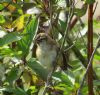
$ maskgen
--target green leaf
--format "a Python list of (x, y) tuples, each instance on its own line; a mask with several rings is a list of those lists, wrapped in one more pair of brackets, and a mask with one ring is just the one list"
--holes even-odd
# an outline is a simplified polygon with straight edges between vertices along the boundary
[(94, 86), (100, 86), (100, 80), (94, 80), (93, 82)]
[[(73, 87), (68, 85), (64, 83), (61, 83), (56, 86), (55, 87), (55, 88), (60, 90), (63, 91), (63, 95), (73, 95), (71, 93), (73, 89), (74, 85)], [(67, 89), (67, 90), (66, 91), (66, 89)]]
[(11, 33), (9, 33), (4, 36), (4, 37), (0, 39), (0, 46), (1, 46), (12, 43), (13, 42), (20, 40), (22, 37), (21, 35), (15, 32)]
[(17, 31), (19, 31), (23, 29), (25, 25), (24, 25), (26, 21), (24, 21), (28, 19), (30, 15), (28, 14), (24, 14), (26, 15), (22, 15), (14, 21), (13, 20), (12, 27), (17, 29)]
[(26, 92), (29, 88), (31, 84), (32, 76), (31, 78), (30, 74), (28, 70), (24, 70), (22, 78), (23, 83), (24, 81), (23, 87)]
[(68, 75), (63, 72), (56, 72), (56, 74), (55, 72), (53, 76), (61, 79), (61, 81), (69, 86), (72, 86), (73, 85), (71, 81), (68, 77)]
[(62, 28), (60, 29), (64, 31), (66, 28), (66, 22), (63, 21), (59, 19), (59, 23), (61, 23), (59, 25), (61, 26), (58, 26)]
[(5, 23), (5, 19), (4, 16), (0, 15), (0, 24), (1, 24)]
[[(15, 12), (16, 8), (13, 4), (6, 2), (1, 3), (5, 6), (3, 7), (7, 7), (5, 8), (7, 9), (11, 12)], [(9, 5), (9, 6), (8, 7), (8, 5)]]
[(96, 60), (100, 60), (100, 55), (95, 54), (94, 57)]
[(84, 5), (84, 7), (80, 9), (81, 8), (75, 8), (74, 10), (74, 14), (78, 16), (79, 17), (81, 17), (85, 15), (87, 10), (87, 5)]
[(6, 56), (12, 57), (10, 56), (14, 57), (12, 56), (16, 57), (14, 56), (19, 57), (20, 57), (20, 56), (22, 53), (22, 51), (18, 51), (17, 49), (17, 51), (13, 49), (8, 46), (2, 46), (4, 47), (0, 47), (0, 55), (3, 57), (8, 57)]
[(38, 95), (41, 95), (44, 91), (45, 88), (43, 86), (39, 91)]
[(28, 95), (24, 90), (18, 87), (16, 87), (13, 91), (14, 94), (17, 95)]
[(93, 20), (93, 24), (95, 29), (100, 28), (100, 21), (98, 20)]
[(84, 87), (83, 85), (82, 92), (81, 90), (82, 95), (88, 95), (88, 86), (86, 84)]
[(37, 31), (38, 23), (38, 19), (35, 17), (33, 17), (33, 18), (27, 26), (23, 32), (23, 33), (27, 34), (23, 37), (23, 39), (18, 42), (18, 44), (20, 48), (23, 52), (23, 55), (27, 55), (29, 51), (30, 46), (33, 41), (33, 39), (35, 35), (35, 34)]
[(28, 92), (32, 92), (30, 93), (33, 94), (39, 90), (35, 87), (37, 86), (30, 86)]
[(0, 3), (9, 2), (13, 1), (11, 0), (0, 0)]
[(88, 4), (92, 4), (96, 1), (94, 0), (86, 0), (84, 1)]
[(0, 5), (0, 9), (1, 11), (4, 7), (1, 3)]
[(15, 80), (18, 79), (21, 73), (21, 71), (19, 74), (19, 69), (17, 67), (13, 67), (15, 68), (12, 68), (10, 72), (8, 74), (6, 78), (6, 82), (7, 80), (10, 84), (11, 86)]
[(72, 67), (72, 71), (76, 72), (77, 71), (78, 71), (82, 69), (82, 65), (81, 65), (79, 60), (73, 60), (70, 62), (73, 68)]
[(44, 67), (40, 65), (38, 61), (37, 62), (35, 58), (31, 58), (28, 62), (28, 64), (27, 64), (31, 69), (37, 73), (37, 75), (39, 75), (42, 79), (46, 81), (47, 79), (48, 72)]
[(0, 91), (6, 91), (11, 93), (11, 92), (15, 94), (13, 95), (28, 95), (24, 90), (18, 87), (13, 88), (11, 87), (8, 87), (0, 89)]
[(26, 16), (23, 15), (21, 16), (12, 23), (12, 27), (15, 28), (17, 28), (17, 31), (21, 30), (22, 28), (23, 30), (24, 24), (24, 17)]

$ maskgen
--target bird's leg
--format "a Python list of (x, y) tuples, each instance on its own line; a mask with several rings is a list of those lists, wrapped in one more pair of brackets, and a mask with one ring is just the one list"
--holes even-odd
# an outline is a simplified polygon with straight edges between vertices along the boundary
[(46, 87), (47, 86), (48, 88), (50, 85), (51, 83), (52, 85), (52, 75), (55, 70), (56, 66), (56, 62), (54, 61), (52, 65), (53, 66), (47, 77)]
[(52, 82), (52, 75), (55, 69), (55, 67), (53, 67), (51, 71), (49, 73), (47, 77), (46, 86), (48, 87), (52, 84), (51, 80)]
[(57, 66), (53, 66), (53, 67), (49, 73), (47, 77), (47, 79), (44, 90), (42, 95), (45, 95), (48, 89), (52, 83), (52, 75), (55, 70), (55, 67)]
[(44, 90), (42, 95), (45, 95), (47, 91), (52, 83), (52, 75), (54, 71), (54, 66), (52, 70), (51, 71), (51, 73), (50, 71), (47, 77), (47, 80), (45, 84)]

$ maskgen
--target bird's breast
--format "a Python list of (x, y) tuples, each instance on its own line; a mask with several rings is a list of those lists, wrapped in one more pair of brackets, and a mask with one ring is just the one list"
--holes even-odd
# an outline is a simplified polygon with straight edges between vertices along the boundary
[(42, 47), (37, 47), (36, 54), (38, 60), (40, 61), (41, 65), (42, 65), (46, 68), (48, 69), (52, 69), (53, 62), (55, 61), (57, 54), (56, 50), (54, 49), (49, 49), (48, 47), (40, 48)]

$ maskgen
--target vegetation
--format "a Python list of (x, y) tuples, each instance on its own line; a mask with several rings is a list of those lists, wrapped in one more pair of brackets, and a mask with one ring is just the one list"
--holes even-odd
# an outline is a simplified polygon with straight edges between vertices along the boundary
[[(32, 0), (34, 1), (28, 0), (4, 0), (0, 1), (0, 95), (41, 95), (41, 93), (43, 93), (45, 87), (45, 83), (47, 79), (48, 72), (41, 66), (35, 56), (35, 49), (34, 40), (37, 34), (44, 31), (50, 34), (54, 39), (54, 40), (58, 42), (62, 51), (66, 54), (66, 58), (68, 62), (72, 67), (67, 69), (69, 70), (65, 71), (57, 71), (53, 72), (52, 79), (52, 86), (48, 87), (46, 91), (46, 95), (100, 95), (100, 36), (96, 32), (92, 32), (93, 26), (94, 25), (94, 29), (100, 28), (100, 24), (98, 20), (93, 20), (91, 12), (93, 13), (93, 3), (97, 3), (93, 0), (80, 0), (86, 4), (83, 4), (82, 8), (76, 8), (75, 6), (77, 3), (73, 0)], [(88, 15), (91, 19), (88, 18), (88, 23), (83, 23), (81, 19), (81, 17), (85, 15), (87, 10), (90, 11)], [(62, 12), (64, 15), (64, 17), (61, 17)], [(91, 80), (91, 84), (89, 84), (89, 80)], [(88, 82), (87, 79), (87, 74), (88, 76)], [(92, 19), (94, 23), (92, 24)]]

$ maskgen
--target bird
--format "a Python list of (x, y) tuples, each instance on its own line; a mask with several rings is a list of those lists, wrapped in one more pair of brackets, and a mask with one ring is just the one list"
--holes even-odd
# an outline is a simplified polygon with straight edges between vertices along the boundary
[[(35, 39), (36, 47), (37, 45), (36, 52), (36, 57), (42, 66), (49, 71), (53, 71), (51, 70), (58, 68), (56, 67), (61, 67), (61, 69), (66, 70), (67, 70), (67, 67), (70, 67), (69, 64), (67, 64), (66, 58), (64, 54), (65, 53), (60, 52), (62, 53), (60, 55), (59, 52), (60, 50), (59, 45), (49, 34), (45, 33), (41, 33), (37, 34), (37, 35)], [(59, 58), (58, 56), (59, 54)]]

